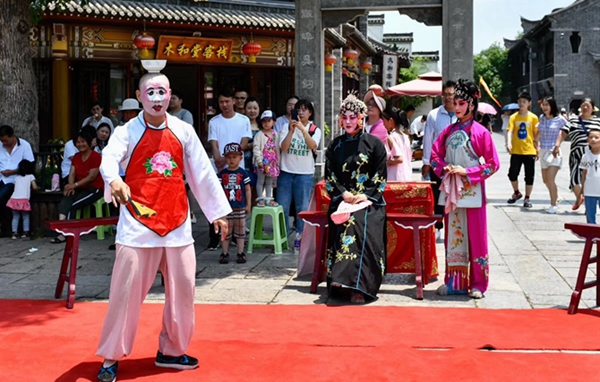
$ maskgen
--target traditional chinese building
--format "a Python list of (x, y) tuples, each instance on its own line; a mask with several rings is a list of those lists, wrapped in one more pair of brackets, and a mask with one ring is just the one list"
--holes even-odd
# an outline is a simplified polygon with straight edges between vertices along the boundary
[(243, 89), (260, 100), (262, 107), (271, 108), (278, 114), (285, 113), (285, 98), (294, 92), (294, 6), (293, 2), (271, 0), (250, 3), (238, 1), (203, 2), (191, 0), (136, 1), (114, 0), (90, 0), (88, 4), (82, 7), (72, 0), (63, 11), (49, 6), (40, 25), (32, 29), (30, 41), (33, 54), (40, 102), (40, 142), (59, 137), (67, 138), (76, 132), (90, 112), (93, 103), (98, 102), (104, 107), (104, 114), (118, 120), (118, 107), (125, 98), (135, 97), (135, 91), (143, 71), (139, 59), (168, 59), (168, 65), (163, 71), (170, 79), (172, 88), (183, 94), (183, 107), (193, 112), (195, 126), (201, 138), (206, 140), (208, 120), (217, 112), (216, 93), (223, 88)]

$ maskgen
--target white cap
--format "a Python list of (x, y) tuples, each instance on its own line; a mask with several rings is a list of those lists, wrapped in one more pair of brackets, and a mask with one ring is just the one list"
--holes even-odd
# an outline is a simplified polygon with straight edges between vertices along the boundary
[(267, 118), (275, 119), (274, 117), (274, 113), (270, 110), (265, 110), (262, 114), (260, 118), (261, 120)]
[(121, 106), (118, 107), (119, 111), (126, 111), (130, 110), (135, 111), (140, 111), (141, 109), (137, 100), (132, 98), (129, 98), (124, 100)]

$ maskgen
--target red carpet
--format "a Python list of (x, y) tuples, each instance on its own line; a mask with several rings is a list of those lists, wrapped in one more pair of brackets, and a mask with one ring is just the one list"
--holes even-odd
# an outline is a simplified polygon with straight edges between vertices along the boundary
[[(600, 355), (575, 353), (489, 352), (477, 350), (483, 347), (505, 350), (569, 350), (600, 351), (600, 312), (585, 310), (571, 317), (563, 310), (551, 309), (529, 310), (500, 310), (402, 307), (352, 307), (252, 305), (197, 305), (196, 335), (188, 352), (200, 359), (200, 369), (180, 372), (157, 368), (153, 366), (163, 305), (148, 304), (144, 306), (133, 353), (120, 363), (119, 381), (370, 381), (420, 381), (427, 379), (450, 381), (556, 381), (595, 380), (600, 372)], [(107, 303), (77, 303), (74, 310), (64, 309), (64, 301), (0, 300), (0, 341), (3, 351), (0, 361), (0, 380), (21, 381), (94, 381), (100, 360), (94, 355)]]

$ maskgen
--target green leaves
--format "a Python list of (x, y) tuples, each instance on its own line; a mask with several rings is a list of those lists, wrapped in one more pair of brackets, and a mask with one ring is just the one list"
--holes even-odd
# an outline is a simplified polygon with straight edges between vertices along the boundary
[[(496, 42), (486, 49), (482, 51), (474, 57), (474, 81), (478, 83), (480, 75), (488, 85), (492, 93), (500, 102), (505, 103), (510, 94), (510, 76), (508, 62), (507, 58), (508, 50), (501, 46)], [(493, 103), (489, 96), (484, 92), (482, 92), (482, 101)]]

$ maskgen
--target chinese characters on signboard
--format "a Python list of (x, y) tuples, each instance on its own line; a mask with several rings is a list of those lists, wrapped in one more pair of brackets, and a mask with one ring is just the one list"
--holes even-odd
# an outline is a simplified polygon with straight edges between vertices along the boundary
[(161, 36), (157, 48), (156, 58), (172, 61), (201, 62), (229, 62), (231, 55), (233, 40), (191, 37), (165, 36)]
[(383, 55), (383, 65), (382, 76), (383, 88), (387, 90), (389, 88), (397, 84), (398, 61), (398, 57), (395, 55)]

